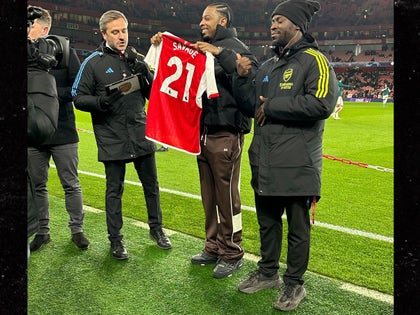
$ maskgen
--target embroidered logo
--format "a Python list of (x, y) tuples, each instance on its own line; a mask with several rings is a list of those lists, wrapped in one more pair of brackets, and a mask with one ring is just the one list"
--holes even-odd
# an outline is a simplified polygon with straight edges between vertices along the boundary
[(292, 82), (289, 83), (288, 81), (290, 80), (293, 74), (293, 70), (294, 69), (290, 68), (286, 70), (285, 71), (283, 74), (283, 82), (279, 84), (280, 89), (285, 90), (291, 90), (293, 87), (294, 83)]
[(269, 81), (268, 75), (266, 75), (263, 80), (262, 82), (268, 83)]
[(293, 74), (293, 69), (290, 68), (286, 70), (283, 74), (283, 80), (284, 82), (288, 82), (292, 76)]
[(106, 73), (113, 73), (114, 72), (112, 68), (108, 68), (105, 72)]

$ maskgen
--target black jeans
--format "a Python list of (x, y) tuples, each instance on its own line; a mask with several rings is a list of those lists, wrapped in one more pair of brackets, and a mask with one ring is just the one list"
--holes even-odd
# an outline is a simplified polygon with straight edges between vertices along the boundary
[(307, 269), (309, 260), (310, 238), (310, 224), (309, 211), (311, 203), (311, 197), (290, 197), (268, 196), (260, 196), (255, 193), (255, 200), (258, 222), (260, 227), (261, 259), (258, 263), (259, 268), (261, 272), (267, 275), (273, 275), (277, 273), (279, 268), (279, 261), (282, 248), (283, 222), (281, 217), (286, 209), (288, 225), (288, 241), (287, 268), (283, 276), (284, 283), (289, 284), (303, 284), (303, 276)]
[(162, 228), (162, 213), (160, 205), (159, 183), (158, 182), (155, 155), (153, 153), (139, 157), (133, 160), (123, 161), (104, 161), (106, 177), (106, 218), (108, 234), (110, 241), (122, 240), (123, 236), (120, 231), (123, 225), (122, 212), (122, 196), (124, 188), (124, 181), (127, 163), (133, 162), (142, 185), (148, 214), (148, 222), (150, 229)]
[(32, 182), (34, 186), (34, 198), (39, 216), (39, 229), (37, 234), (42, 235), (46, 235), (50, 233), (50, 227), (49, 223), (50, 219), (49, 206), (49, 202), (47, 186), (51, 156), (55, 164), (60, 181), (64, 191), (66, 209), (69, 215), (68, 225), (72, 234), (82, 232), (83, 230), (84, 216), (82, 192), (77, 170), (79, 161), (78, 154), (78, 143), (72, 143), (74, 144), (55, 145), (43, 148), (28, 147), (28, 168)]

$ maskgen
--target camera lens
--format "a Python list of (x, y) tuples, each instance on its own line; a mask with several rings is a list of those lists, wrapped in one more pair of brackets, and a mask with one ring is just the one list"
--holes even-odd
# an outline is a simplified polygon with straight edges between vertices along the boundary
[(48, 53), (56, 57), (57, 60), (62, 53), (62, 48), (60, 44), (60, 43), (55, 41), (54, 38), (46, 38), (46, 40), (48, 44), (48, 48), (49, 52)]

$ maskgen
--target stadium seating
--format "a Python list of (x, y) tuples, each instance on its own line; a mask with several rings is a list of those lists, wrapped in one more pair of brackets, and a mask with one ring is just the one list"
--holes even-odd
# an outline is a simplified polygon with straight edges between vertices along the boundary
[[(53, 19), (52, 33), (68, 36), (82, 59), (86, 56), (86, 51), (95, 49), (102, 39), (98, 27), (99, 16), (103, 12), (110, 9), (118, 9), (125, 13), (129, 20), (129, 40), (131, 44), (136, 46), (144, 54), (150, 46), (150, 37), (157, 31), (171, 31), (184, 38), (193, 41), (199, 39), (199, 30), (198, 26), (204, 7), (203, 1), (197, 0), (122, 0), (117, 4), (104, 0), (33, 0), (29, 4), (42, 6), (51, 12)], [(313, 17), (310, 31), (317, 39), (320, 48), (331, 62), (362, 63), (379, 65), (383, 62), (393, 63), (393, 0), (332, 0), (322, 2), (321, 11)], [(234, 13), (233, 23), (238, 32), (238, 37), (246, 43), (261, 61), (272, 56), (268, 46), (270, 40), (269, 33), (269, 21), (271, 13), (278, 1), (272, 0), (230, 0), (229, 3)], [(391, 74), (386, 77), (377, 75), (374, 88), (384, 80), (392, 81), (392, 70), (387, 64), (387, 70), (380, 67), (376, 69), (377, 73), (386, 71)], [(358, 76), (354, 76), (363, 90), (369, 90), (368, 82)]]

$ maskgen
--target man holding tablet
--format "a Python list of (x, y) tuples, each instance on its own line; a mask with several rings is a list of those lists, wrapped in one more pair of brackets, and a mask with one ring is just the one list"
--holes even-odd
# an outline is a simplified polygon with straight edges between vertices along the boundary
[(72, 94), (76, 108), (91, 113), (94, 132), (98, 148), (98, 160), (104, 163), (106, 178), (106, 220), (112, 255), (116, 260), (123, 260), (128, 258), (128, 253), (122, 241), (123, 237), (121, 231), (123, 223), (121, 198), (123, 193), (126, 164), (132, 161), (143, 187), (148, 215), (148, 222), (150, 229), (150, 238), (156, 242), (161, 249), (170, 249), (172, 245), (162, 228), (162, 215), (155, 157), (156, 145), (145, 138), (146, 115), (145, 110), (145, 99), (149, 97), (153, 76), (142, 55), (137, 53), (134, 48), (128, 46), (128, 21), (122, 12), (111, 10), (104, 13), (99, 20), (99, 25), (104, 41), (82, 64), (73, 86)]

